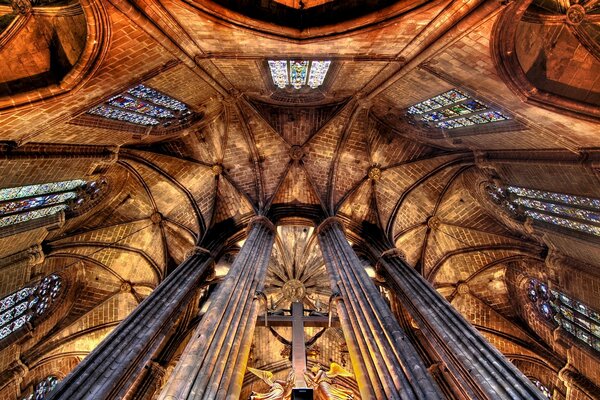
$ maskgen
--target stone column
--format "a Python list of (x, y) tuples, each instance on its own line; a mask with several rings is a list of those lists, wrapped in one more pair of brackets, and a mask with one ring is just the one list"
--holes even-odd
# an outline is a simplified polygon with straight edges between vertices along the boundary
[(422, 360), (404, 333), (387, 305), (345, 237), (342, 224), (334, 216), (325, 220), (318, 228), (319, 240), (331, 281), (332, 291), (340, 293), (342, 300), (337, 307), (341, 325), (349, 347), (352, 363), (361, 394), (362, 399), (412, 399), (419, 400), (443, 398)]
[(199, 284), (211, 270), (212, 258), (208, 250), (196, 247), (194, 253), (178, 267), (107, 337), (50, 393), (48, 399), (80, 400), (98, 400), (123, 398), (129, 387), (137, 378), (157, 350), (180, 313), (193, 296)]
[[(400, 252), (394, 248), (381, 253), (378, 269), (408, 311), (418, 324), (440, 357), (470, 399), (545, 399), (540, 391), (513, 365), (496, 349), (418, 273), (405, 262)], [(374, 242), (367, 243), (372, 249), (379, 244)]]
[(263, 217), (257, 217), (250, 223), (248, 237), (240, 252), (235, 259), (229, 272), (210, 299), (210, 306), (200, 322), (182, 355), (181, 359), (159, 397), (162, 400), (207, 399), (226, 399), (239, 398), (255, 326), (261, 303), (255, 297), (257, 292), (262, 290), (275, 235), (273, 223)]

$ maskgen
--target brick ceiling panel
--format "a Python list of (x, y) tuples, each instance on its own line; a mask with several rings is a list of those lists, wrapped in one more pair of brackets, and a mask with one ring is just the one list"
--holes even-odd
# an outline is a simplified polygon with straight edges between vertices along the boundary
[(340, 135), (344, 128), (352, 111), (347, 105), (346, 107), (324, 125), (309, 141), (305, 148), (306, 154), (304, 158), (304, 164), (314, 184), (321, 199), (324, 200), (327, 198), (329, 179), (329, 173), (335, 152), (337, 148)]
[(333, 192), (333, 204), (339, 207), (339, 203), (342, 198), (362, 180), (367, 176), (368, 170), (372, 163), (368, 151), (367, 135), (368, 123), (368, 112), (365, 110), (359, 112), (350, 129), (349, 134), (340, 152), (336, 167), (335, 186), (332, 188)]
[(257, 182), (256, 172), (254, 169), (252, 152), (249, 147), (251, 145), (245, 136), (244, 129), (241, 125), (242, 123), (232, 109), (229, 115), (230, 121), (226, 132), (227, 138), (224, 151), (223, 165), (228, 175), (245, 194), (251, 198), (254, 203), (258, 203)]
[(301, 204), (320, 205), (320, 200), (304, 167), (296, 163), (291, 164), (288, 172), (285, 176), (283, 181), (272, 202), (272, 204)]
[(247, 119), (248, 126), (251, 130), (255, 145), (258, 152), (258, 156), (261, 161), (260, 165), (262, 172), (264, 184), (264, 194), (265, 200), (272, 198), (286, 171), (290, 157), (290, 147), (281, 136), (274, 131), (271, 126), (248, 107), (244, 107), (244, 114)]
[(357, 187), (355, 191), (350, 194), (341, 205), (339, 212), (349, 217), (354, 221), (359, 222), (364, 220), (374, 224), (378, 224), (377, 218), (373, 219), (376, 214), (372, 213), (374, 191), (372, 182), (370, 180), (366, 180)]
[(220, 177), (218, 182), (216, 204), (214, 210), (214, 215), (212, 221), (213, 225), (230, 218), (236, 219), (243, 215), (253, 213), (253, 209), (252, 206), (246, 198), (239, 193), (239, 192), (227, 179)]
[(425, 270), (424, 274), (432, 282), (436, 282), (440, 284), (455, 284), (458, 282), (466, 281), (477, 274), (481, 269), (494, 262), (511, 257), (520, 255), (516, 252), (507, 250), (497, 250), (491, 249), (483, 251), (468, 251), (459, 254), (451, 255), (435, 265), (435, 270), (430, 269)]

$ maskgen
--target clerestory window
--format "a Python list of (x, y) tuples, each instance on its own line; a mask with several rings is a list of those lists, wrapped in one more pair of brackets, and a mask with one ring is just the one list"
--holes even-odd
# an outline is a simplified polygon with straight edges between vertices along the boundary
[(573, 337), (588, 346), (600, 352), (600, 314), (583, 303), (555, 289), (549, 289), (547, 284), (534, 279), (530, 279), (527, 289), (527, 295), (531, 303), (533, 303), (545, 319), (560, 326)]
[(51, 375), (47, 377), (38, 383), (35, 387), (32, 393), (26, 397), (21, 400), (44, 400), (49, 393), (56, 387), (60, 380), (56, 377)]
[(572, 195), (513, 186), (500, 187), (493, 185), (488, 185), (488, 192), (491, 198), (497, 203), (516, 216), (526, 216), (543, 222), (593, 235), (600, 236), (600, 199)]
[(112, 97), (105, 102), (89, 110), (88, 114), (100, 116), (105, 118), (148, 127), (159, 126), (165, 127), (178, 125), (188, 121), (191, 117), (192, 113), (186, 104), (171, 97), (157, 90), (142, 84), (136, 86), (124, 92)]
[(26, 323), (35, 321), (35, 319), (42, 317), (58, 297), (61, 291), (62, 285), (61, 278), (55, 274), (50, 274), (36, 284), (32, 286), (25, 287), (1, 299), (0, 300), (0, 341), (13, 333), (21, 329)]
[(422, 123), (427, 126), (445, 129), (452, 129), (463, 128), (471, 126), (488, 124), (501, 121), (509, 120), (511, 118), (499, 110), (493, 109), (483, 102), (475, 99), (457, 89), (453, 89), (418, 103), (408, 108), (407, 114), (414, 120)]
[(55, 214), (63, 210), (67, 211), (75, 209), (83, 205), (86, 201), (99, 195), (101, 188), (105, 183), (103, 179), (96, 181), (87, 181), (79, 179), (64, 181), (0, 189), (0, 228), (11, 225)]
[(308, 87), (315, 89), (322, 85), (329, 69), (331, 61), (288, 60), (287, 60), (268, 60), (269, 68), (273, 82), (278, 88), (283, 89), (290, 87), (294, 89), (300, 89), (304, 87)]

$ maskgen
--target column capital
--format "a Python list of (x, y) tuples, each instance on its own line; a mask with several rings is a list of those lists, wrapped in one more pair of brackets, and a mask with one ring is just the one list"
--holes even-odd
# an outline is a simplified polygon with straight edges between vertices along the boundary
[(333, 224), (339, 224), (342, 230), (344, 229), (344, 225), (343, 224), (339, 218), (335, 216), (333, 216), (325, 219), (316, 229), (317, 234), (321, 234), (323, 230)]
[(212, 257), (211, 251), (207, 249), (199, 246), (194, 246), (193, 248), (189, 250), (186, 254), (186, 258), (192, 257), (194, 255), (206, 254)]
[(248, 232), (252, 226), (256, 225), (261, 224), (268, 228), (271, 232), (275, 232), (276, 231), (276, 227), (275, 226), (267, 217), (263, 216), (254, 216), (250, 221), (248, 224), (247, 228)]
[(406, 262), (406, 257), (405, 253), (401, 250), (397, 248), (390, 248), (390, 249), (383, 251), (378, 258), (378, 261), (383, 260), (381, 259), (388, 258), (397, 257), (401, 259)]

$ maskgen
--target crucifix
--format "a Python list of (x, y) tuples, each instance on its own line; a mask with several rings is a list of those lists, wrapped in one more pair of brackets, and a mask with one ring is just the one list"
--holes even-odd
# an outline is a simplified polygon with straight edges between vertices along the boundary
[(257, 320), (257, 326), (282, 327), (292, 327), (292, 338), (291, 343), (273, 331), (277, 335), (279, 340), (292, 346), (292, 367), (294, 372), (296, 388), (307, 388), (304, 373), (307, 369), (306, 358), (306, 345), (314, 343), (322, 333), (316, 335), (307, 342), (305, 341), (304, 332), (304, 327), (320, 327), (325, 328), (331, 326), (330, 322), (338, 325), (337, 319), (330, 319), (329, 316), (323, 314), (315, 315), (304, 315), (305, 311), (302, 301), (295, 300), (291, 304), (291, 315), (276, 315), (260, 316)]

